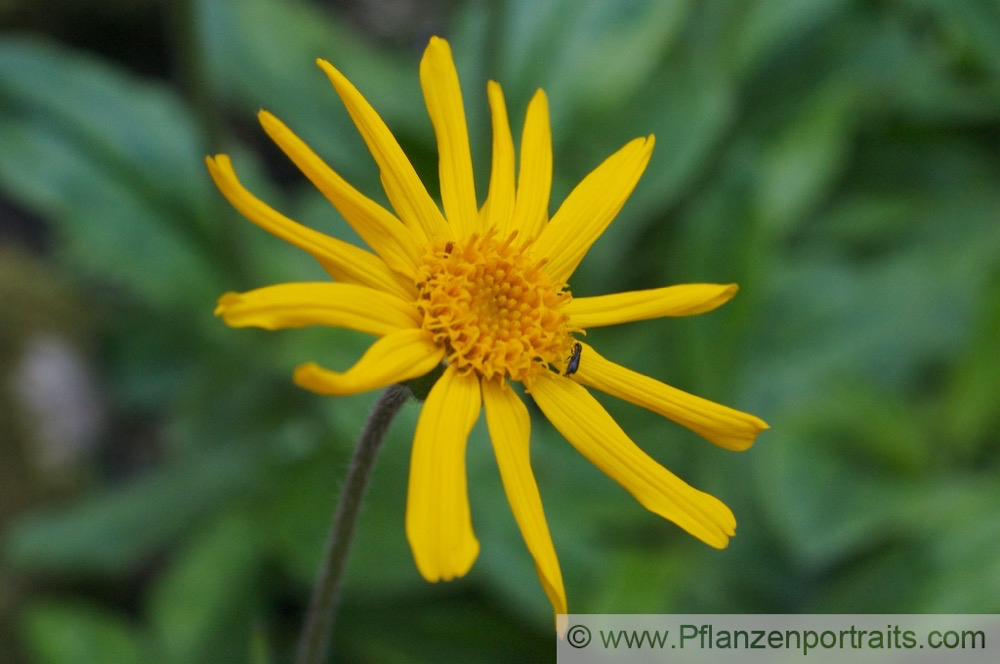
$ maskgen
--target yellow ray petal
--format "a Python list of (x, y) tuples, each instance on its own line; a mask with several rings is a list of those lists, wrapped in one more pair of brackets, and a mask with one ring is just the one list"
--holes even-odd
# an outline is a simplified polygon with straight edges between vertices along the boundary
[(345, 372), (337, 372), (322, 368), (311, 362), (299, 366), (294, 373), (294, 381), (299, 386), (321, 394), (338, 395), (355, 394), (387, 386), (424, 375), (436, 367), (443, 357), (445, 351), (432, 342), (429, 334), (419, 329), (404, 329), (387, 334), (372, 344), (355, 365)]
[(382, 181), (388, 197), (400, 219), (417, 234), (419, 239), (423, 241), (454, 237), (453, 233), (396, 140), (380, 117), (353, 85), (335, 67), (320, 58), (317, 63), (330, 80), (367, 145), (380, 169)]
[(692, 430), (718, 446), (738, 451), (751, 447), (760, 432), (769, 428), (764, 421), (750, 414), (695, 396), (612, 362), (603, 357), (588, 344), (581, 344), (583, 348), (578, 370), (573, 377), (579, 382), (662, 415)]
[(544, 92), (539, 88), (529, 103), (522, 133), (520, 149), (520, 163), (516, 196), (515, 223), (522, 237), (526, 239), (532, 239), (538, 236), (548, 220), (552, 178), (552, 141), (548, 102)]
[(422, 255), (421, 246), (411, 230), (404, 225), (388, 211), (358, 191), (333, 170), (307, 145), (276, 117), (267, 111), (261, 111), (258, 118), (266, 132), (272, 139), (331, 203), (358, 234), (391, 268), (411, 279)]
[(685, 316), (703, 313), (717, 308), (733, 297), (738, 290), (737, 284), (720, 285), (716, 284), (684, 284), (675, 286), (590, 297), (574, 298), (562, 309), (571, 319), (572, 325), (582, 328), (605, 326), (668, 316)]
[(427, 581), (449, 580), (467, 573), (479, 553), (479, 544), (472, 529), (466, 479), (465, 453), (468, 436), (480, 413), (481, 399), (478, 379), (472, 374), (460, 375), (453, 367), (449, 367), (433, 387), (424, 403), (417, 425), (412, 451), (406, 512), (406, 532), (418, 569)]
[(633, 140), (608, 158), (577, 185), (541, 232), (535, 244), (535, 253), (549, 260), (546, 270), (555, 282), (567, 281), (594, 242), (604, 231), (621, 209), (637, 183), (647, 164), (654, 144), (654, 137)]
[(420, 78), (426, 105), (436, 134), (439, 157), (439, 175), (441, 196), (446, 218), (454, 229), (457, 237), (464, 238), (479, 230), (479, 219), (467, 125), (459, 81), (448, 42), (438, 37), (431, 37), (420, 64)]
[(412, 283), (394, 272), (378, 257), (360, 248), (310, 229), (284, 216), (257, 198), (242, 186), (237, 177), (228, 156), (220, 153), (214, 157), (206, 157), (206, 163), (210, 173), (220, 191), (235, 208), (248, 219), (270, 233), (312, 255), (335, 280), (363, 285), (411, 299), (415, 296), (415, 289)]
[(485, 228), (496, 228), (500, 239), (506, 239), (512, 230), (512, 218), (515, 203), (514, 146), (504, 99), (500, 85), (493, 81), (489, 81), (487, 88), (492, 120), (493, 147), (491, 175), (488, 195), (482, 211), (483, 224)]
[(697, 490), (682, 481), (636, 446), (598, 402), (584, 387), (562, 376), (544, 373), (537, 378), (531, 389), (532, 396), (546, 416), (571, 444), (601, 470), (625, 488), (647, 509), (673, 522), (695, 537), (716, 548), (724, 548), (735, 531), (736, 522), (729, 508), (713, 496)]
[(530, 418), (527, 409), (515, 392), (499, 380), (482, 382), (483, 399), (489, 431), (507, 498), (527, 546), (535, 562), (537, 573), (556, 615), (567, 613), (567, 605), (561, 572), (544, 514), (541, 499), (531, 467), (529, 454)]
[(391, 294), (356, 284), (320, 282), (316, 283), (288, 283), (261, 288), (242, 293), (227, 293), (219, 299), (215, 314), (222, 317), (228, 325), (235, 327), (259, 327), (271, 330), (317, 325), (342, 327), (381, 336), (397, 330), (420, 327), (420, 316), (414, 305)]

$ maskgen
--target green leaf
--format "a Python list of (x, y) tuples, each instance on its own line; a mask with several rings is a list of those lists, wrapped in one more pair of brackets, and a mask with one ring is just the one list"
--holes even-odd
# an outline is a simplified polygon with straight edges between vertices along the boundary
[(46, 601), (35, 603), (29, 607), (22, 618), (22, 624), (26, 641), (33, 654), (32, 661), (38, 664), (152, 664), (158, 660), (150, 657), (149, 652), (144, 648), (140, 632), (122, 616), (98, 607), (72, 603)]
[(908, 0), (905, 4), (911, 13), (922, 18), (929, 15), (933, 17), (941, 32), (942, 49), (977, 73), (981, 69), (995, 77), (1000, 75), (1000, 7), (994, 2), (950, 2), (946, 0)]
[(520, 0), (510, 3), (502, 20), (507, 28), (503, 35), (500, 74), (490, 73), (513, 91), (511, 103), (523, 104), (538, 86), (545, 90), (551, 101), (552, 124), (555, 138), (567, 137), (584, 113), (605, 113), (626, 104), (655, 69), (660, 59), (676, 40), (692, 5), (689, 1), (665, 2), (642, 0), (625, 4), (590, 0), (582, 2), (564, 0), (542, 3)]
[(940, 501), (946, 508), (923, 513), (921, 522), (928, 525), (925, 529), (928, 555), (935, 574), (920, 586), (921, 601), (916, 611), (928, 613), (996, 613), (1000, 610), (1000, 561), (996, 555), (996, 543), (1000, 533), (1000, 502), (995, 491), (1000, 473), (995, 468), (983, 478), (981, 470), (954, 477), (940, 487), (940, 495), (950, 500)]
[(824, 569), (846, 558), (857, 555), (906, 529), (903, 518), (920, 489), (920, 483), (901, 478), (876, 465), (855, 463), (838, 448), (831, 439), (814, 437), (817, 429), (791, 430), (787, 426), (769, 435), (767, 444), (757, 451), (756, 467), (760, 502), (799, 562), (812, 568)]
[(219, 288), (210, 254), (205, 210), (209, 186), (192, 122), (177, 98), (165, 87), (144, 82), (84, 55), (28, 37), (6, 36), (0, 47), (0, 186), (23, 205), (36, 211), (54, 225), (60, 245), (71, 261), (93, 276), (128, 288), (156, 301), (178, 307)]
[[(299, 0), (246, 0), (237, 4), (223, 0), (202, 0), (199, 4), (198, 27), (206, 58), (204, 65), (214, 94), (235, 109), (236, 116), (254, 124), (254, 115), (261, 107), (273, 112), (355, 186), (374, 196), (368, 185), (379, 187), (376, 168), (330, 83), (315, 64), (316, 58), (324, 58), (347, 75), (398, 136), (408, 134), (422, 136), (424, 142), (433, 146), (433, 137), (420, 94), (417, 60), (411, 53), (405, 59), (373, 46), (350, 25), (336, 21), (336, 14)], [(266, 140), (262, 129), (256, 134)]]
[(188, 542), (153, 589), (151, 601), (150, 619), (164, 655), (164, 661), (188, 664), (246, 660), (251, 650), (254, 621), (259, 594), (259, 565), (256, 527), (249, 514), (234, 511), (217, 518)]
[(1000, 327), (1000, 281), (996, 280), (984, 291), (981, 299), (975, 331), (969, 343), (953, 366), (944, 397), (944, 410), (943, 435), (952, 441), (951, 449), (960, 459), (973, 459), (1000, 445), (1000, 439), (995, 433), (1000, 430), (1000, 351), (996, 343), (996, 332)]
[(731, 41), (733, 45), (733, 65), (739, 69), (747, 71), (779, 53), (790, 44), (807, 39), (818, 31), (829, 26), (848, 6), (836, 0), (801, 0), (797, 2), (772, 2), (768, 0), (758, 0), (751, 2), (738, 4), (732, 3), (725, 9), (731, 14), (736, 34)]
[(163, 547), (206, 514), (252, 484), (254, 469), (250, 456), (243, 450), (227, 450), (211, 454), (193, 455), (183, 463), (151, 472), (120, 488), (111, 489), (84, 502), (63, 509), (27, 515), (10, 529), (5, 544), (7, 561), (23, 571), (70, 574), (85, 573), (107, 575), (134, 569), (158, 548)]
[(758, 167), (758, 208), (756, 212), (769, 232), (784, 233), (823, 198), (846, 161), (851, 127), (847, 120), (854, 105), (850, 88), (838, 85), (816, 91), (803, 109), (784, 126), (763, 152)]

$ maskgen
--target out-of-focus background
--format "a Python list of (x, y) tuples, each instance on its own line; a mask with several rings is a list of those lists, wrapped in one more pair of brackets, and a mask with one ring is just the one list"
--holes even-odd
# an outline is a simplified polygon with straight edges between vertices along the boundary
[[(373, 396), (321, 398), (292, 386), (291, 369), (307, 359), (346, 368), (370, 340), (330, 328), (268, 332), (227, 329), (211, 312), (222, 292), (323, 276), (311, 259), (242, 220), (212, 187), (202, 161), (205, 154), (226, 151), (251, 189), (293, 218), (340, 237), (353, 237), (340, 217), (266, 139), (255, 119), (258, 108), (274, 111), (359, 189), (383, 201), (375, 166), (314, 59), (328, 58), (351, 78), (393, 129), (433, 192), (437, 188), (434, 140), (417, 81), (419, 55), (432, 33), (450, 38), (462, 79), (482, 198), (490, 164), (486, 80), (502, 82), (517, 137), (527, 101), (538, 86), (550, 95), (555, 149), (553, 211), (575, 182), (628, 139), (654, 132), (658, 146), (637, 191), (571, 282), (578, 296), (698, 281), (740, 283), (738, 298), (711, 314), (591, 331), (605, 355), (687, 390), (761, 416), (773, 426), (744, 454), (720, 450), (673, 424), (623, 402), (605, 402), (638, 444), (688, 481), (721, 497), (739, 517), (738, 537), (718, 553), (647, 512), (576, 453), (541, 417), (534, 418), (532, 455), (574, 612), (1000, 612), (1000, 4), (994, 0), (611, 1), (221, 0), (3, 0), (0, 17), (0, 662), (56, 664), (288, 662), (347, 461)], [(334, 644), (343, 662), (546, 661), (554, 652), (551, 612), (503, 495), (485, 430), (475, 429), (468, 457), (473, 520), (483, 551), (467, 578), (432, 586), (419, 577), (405, 540), (403, 522), (409, 448), (419, 405), (411, 403), (393, 427), (373, 479), (351, 563)]]

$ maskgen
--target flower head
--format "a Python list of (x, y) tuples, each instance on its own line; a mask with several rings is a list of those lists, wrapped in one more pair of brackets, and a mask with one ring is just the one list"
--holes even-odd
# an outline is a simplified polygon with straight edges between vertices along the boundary
[(490, 81), (487, 88), (493, 128), (492, 171), (485, 203), (478, 205), (462, 97), (448, 42), (432, 37), (420, 65), (421, 84), (438, 143), (442, 209), (434, 202), (386, 125), (353, 85), (329, 63), (319, 60), (376, 161), (393, 213), (354, 189), (274, 116), (263, 110), (259, 117), (265, 131), (325, 196), (370, 247), (369, 251), (317, 232), (288, 219), (252, 195), (239, 182), (227, 155), (206, 159), (212, 178), (231, 204), (255, 224), (313, 255), (333, 278), (333, 282), (281, 284), (221, 297), (216, 311), (230, 326), (275, 329), (320, 324), (353, 329), (378, 337), (352, 368), (340, 373), (308, 363), (295, 370), (295, 383), (322, 394), (353, 394), (420, 377), (444, 366), (423, 405), (413, 442), (405, 528), (419, 572), (430, 582), (464, 576), (478, 555), (479, 545), (473, 532), (466, 486), (465, 451), (468, 435), (483, 408), (508, 500), (556, 614), (567, 613), (564, 585), (529, 459), (530, 418), (526, 406), (508, 383), (520, 381), (548, 419), (576, 449), (648, 508), (715, 548), (725, 547), (736, 526), (732, 512), (719, 500), (689, 486), (640, 450), (586, 388), (594, 388), (667, 416), (726, 449), (745, 450), (767, 425), (756, 417), (707, 401), (615, 364), (578, 339), (587, 328), (666, 316), (690, 315), (712, 310), (735, 295), (736, 285), (693, 284), (574, 299), (566, 283), (583, 257), (622, 207), (648, 164), (654, 137), (634, 139), (590, 172), (549, 218), (552, 154), (547, 99), (540, 89), (529, 103), (520, 145), (520, 162), (515, 179), (515, 151), (500, 85)]

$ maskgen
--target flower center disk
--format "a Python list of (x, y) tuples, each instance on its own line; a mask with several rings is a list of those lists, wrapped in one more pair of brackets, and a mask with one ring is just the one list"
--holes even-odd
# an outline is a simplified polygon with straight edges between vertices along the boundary
[(483, 236), (474, 235), (463, 242), (437, 242), (430, 247), (418, 271), (416, 283), (419, 291), (417, 306), (423, 317), (422, 328), (432, 333), (435, 341), (447, 348), (447, 362), (463, 372), (474, 371), (488, 380), (499, 375), (530, 385), (532, 379), (551, 365), (561, 370), (573, 348), (572, 332), (562, 308), (570, 299), (570, 293), (560, 284), (554, 284), (543, 269), (543, 263), (533, 258), (525, 247), (514, 245), (515, 234), (500, 242), (491, 230)]

